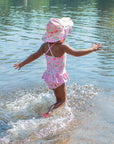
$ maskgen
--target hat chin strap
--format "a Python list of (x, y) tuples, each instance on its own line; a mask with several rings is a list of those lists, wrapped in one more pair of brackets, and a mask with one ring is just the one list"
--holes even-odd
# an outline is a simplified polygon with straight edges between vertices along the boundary
[(65, 38), (59, 41), (63, 42), (65, 41)]

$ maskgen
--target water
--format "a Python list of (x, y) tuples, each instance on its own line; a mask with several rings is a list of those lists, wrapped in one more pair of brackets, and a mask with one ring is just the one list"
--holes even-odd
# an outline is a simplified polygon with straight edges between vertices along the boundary
[[(73, 0), (66, 1), (38, 0), (22, 0), (18, 1), (12, 0), (0, 0), (0, 79), (0, 144), (25, 144), (23, 143), (32, 144), (107, 144), (113, 144), (114, 140), (114, 97), (114, 42), (113, 44), (114, 39), (113, 32), (114, 32), (113, 21), (114, 6), (112, 0), (107, 1), (89, 0), (77, 1)], [(55, 102), (55, 98), (52, 92), (47, 87), (41, 78), (42, 74), (46, 67), (46, 62), (44, 56), (22, 68), (20, 71), (14, 70), (13, 65), (16, 61), (21, 61), (32, 53), (38, 50), (42, 42), (41, 38), (45, 31), (46, 24), (51, 17), (63, 17), (67, 16), (71, 17), (74, 23), (73, 31), (70, 36), (66, 39), (66, 43), (76, 49), (89, 48), (93, 42), (101, 42), (104, 46), (103, 51), (95, 52), (83, 57), (78, 57), (78, 58), (67, 55), (67, 70), (71, 81), (67, 83), (67, 102), (65, 106), (55, 111), (54, 116), (48, 119), (41, 118), (41, 116), (49, 107), (49, 106)]]

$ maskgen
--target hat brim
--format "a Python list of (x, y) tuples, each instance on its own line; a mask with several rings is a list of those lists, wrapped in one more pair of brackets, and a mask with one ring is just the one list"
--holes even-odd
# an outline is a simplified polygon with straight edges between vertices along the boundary
[(62, 40), (65, 38), (66, 38), (65, 32), (63, 31), (59, 32), (61, 31), (54, 33), (47, 33), (47, 32), (43, 35), (42, 40), (46, 42), (54, 42)]
[(64, 17), (60, 19), (52, 18), (50, 19), (48, 24), (47, 25), (47, 32), (43, 35), (42, 40), (46, 42), (54, 42), (62, 40), (66, 38), (71, 32), (73, 24), (72, 20), (68, 17)]

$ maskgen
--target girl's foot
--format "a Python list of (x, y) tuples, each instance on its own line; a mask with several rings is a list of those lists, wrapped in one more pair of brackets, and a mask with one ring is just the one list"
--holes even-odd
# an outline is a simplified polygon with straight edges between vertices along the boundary
[(42, 117), (47, 118), (52, 117), (52, 115), (45, 113), (42, 115)]

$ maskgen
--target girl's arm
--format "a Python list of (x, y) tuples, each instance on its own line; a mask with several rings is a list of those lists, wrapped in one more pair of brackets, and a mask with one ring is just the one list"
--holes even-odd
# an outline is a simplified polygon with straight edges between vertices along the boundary
[(64, 52), (68, 53), (69, 54), (77, 57), (86, 55), (92, 52), (96, 51), (101, 50), (102, 46), (100, 43), (95, 44), (93, 43), (91, 47), (92, 48), (78, 50), (73, 49), (68, 46), (65, 46), (64, 44)]
[(22, 67), (27, 64), (33, 61), (43, 55), (44, 51), (43, 50), (43, 44), (38, 51), (30, 55), (28, 58), (21, 62), (18, 62), (16, 65), (15, 63), (13, 67), (15, 67), (15, 69), (19, 69), (20, 71), (21, 67)]

